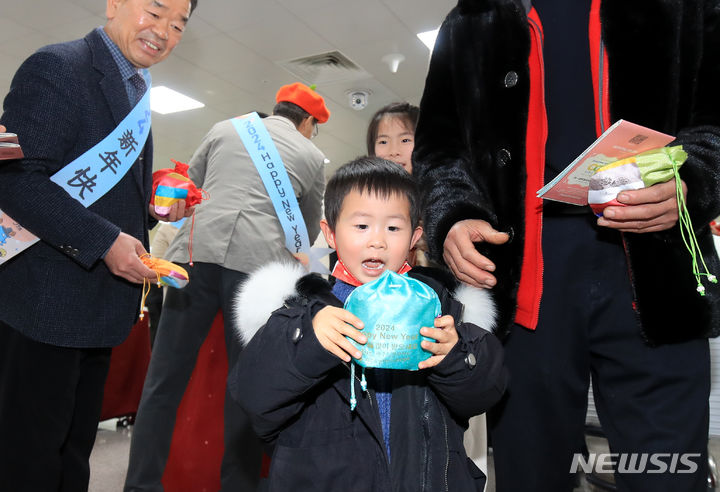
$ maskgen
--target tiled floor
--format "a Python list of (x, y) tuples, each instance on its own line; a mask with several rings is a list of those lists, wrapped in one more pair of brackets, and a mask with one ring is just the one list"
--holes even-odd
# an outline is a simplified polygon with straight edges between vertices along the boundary
[[(100, 423), (95, 445), (90, 461), (91, 463), (90, 492), (121, 492), (126, 472), (132, 427), (117, 429), (115, 419)], [(608, 452), (606, 441), (600, 438), (588, 437), (587, 440), (589, 451), (597, 453)], [(574, 492), (598, 492), (603, 490), (592, 486), (581, 477), (581, 486), (576, 488)], [(720, 438), (710, 438), (710, 453), (714, 456), (720, 458)], [(495, 492), (492, 468), (489, 474), (489, 481), (486, 492)], [(491, 455), (488, 462), (492, 463)]]
[(101, 422), (98, 431), (95, 444), (90, 460), (90, 477), (89, 492), (122, 492), (127, 467), (130, 445), (131, 427), (117, 429), (116, 418), (108, 421)]
[[(608, 451), (606, 441), (599, 438), (588, 437), (587, 439), (589, 451), (599, 453), (606, 452)], [(578, 479), (579, 486), (572, 491), (575, 492), (600, 492), (602, 489), (594, 487), (585, 480), (584, 476), (580, 476)], [(492, 454), (488, 458), (489, 465), (488, 480), (488, 484), (486, 488), (486, 492), (495, 492), (495, 488), (494, 475), (492, 467)]]

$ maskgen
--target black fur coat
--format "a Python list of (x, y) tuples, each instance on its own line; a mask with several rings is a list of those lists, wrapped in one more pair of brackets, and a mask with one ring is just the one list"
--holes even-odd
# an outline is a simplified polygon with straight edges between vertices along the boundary
[[(496, 263), (498, 284), (493, 290), (500, 317), (500, 332), (512, 324), (523, 256), (525, 195), (536, 190), (525, 190), (525, 144), (529, 96), (529, 64), (530, 37), (526, 12), (530, 2), (517, 0), (460, 0), (441, 27), (428, 73), (416, 135), (414, 170), (423, 188), (426, 232), (432, 257), (441, 259), (443, 242), (451, 226), (461, 219), (485, 219), (498, 230), (511, 232), (513, 238), (507, 245), (478, 248)], [(609, 58), (611, 120), (625, 119), (675, 136), (690, 156), (680, 172), (688, 187), (688, 205), (703, 255), (711, 271), (720, 277), (720, 266), (707, 224), (720, 213), (720, 0), (604, 0), (601, 7), (602, 35)], [(671, 343), (720, 333), (720, 285), (706, 282), (707, 296), (697, 295), (689, 254), (683, 245), (678, 226), (662, 233), (624, 234), (637, 307), (646, 340), (652, 344)], [(508, 88), (503, 82), (509, 72), (518, 73), (517, 84)]]

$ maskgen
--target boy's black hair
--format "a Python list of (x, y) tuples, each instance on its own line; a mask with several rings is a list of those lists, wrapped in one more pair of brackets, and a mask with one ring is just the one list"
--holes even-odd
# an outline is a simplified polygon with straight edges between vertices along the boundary
[(410, 204), (410, 217), (413, 230), (418, 226), (420, 218), (420, 203), (417, 185), (413, 177), (396, 163), (377, 157), (360, 157), (341, 166), (333, 175), (327, 183), (324, 198), (325, 217), (331, 230), (335, 230), (336, 223), (345, 197), (354, 190), (361, 193), (366, 192), (383, 198), (387, 198), (395, 194), (407, 197)]
[(419, 107), (406, 102), (395, 102), (387, 105), (381, 108), (374, 114), (369, 123), (366, 137), (367, 151), (369, 156), (375, 156), (375, 145), (378, 135), (380, 121), (386, 116), (400, 119), (408, 130), (414, 134), (419, 115)]
[[(311, 116), (309, 113), (299, 106), (294, 103), (287, 101), (282, 101), (277, 103), (273, 110), (273, 115), (282, 116), (292, 121), (295, 126), (299, 127), (302, 122), (307, 118)], [(313, 123), (317, 124), (317, 121), (313, 116)]]

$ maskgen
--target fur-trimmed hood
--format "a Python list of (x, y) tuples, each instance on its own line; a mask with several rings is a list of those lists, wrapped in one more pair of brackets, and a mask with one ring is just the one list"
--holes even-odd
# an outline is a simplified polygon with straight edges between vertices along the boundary
[[(273, 312), (287, 304), (292, 299), (308, 299), (316, 297), (332, 296), (330, 284), (320, 276), (307, 273), (302, 266), (296, 263), (271, 263), (260, 268), (251, 274), (241, 286), (235, 298), (234, 313), (234, 327), (239, 338), (245, 345), (267, 321)], [(469, 322), (489, 331), (493, 331), (496, 325), (496, 308), (490, 291), (460, 284), (444, 271), (431, 268), (414, 268), (408, 275), (430, 284), (436, 290), (445, 288), (455, 300), (464, 306), (461, 318), (455, 322)]]

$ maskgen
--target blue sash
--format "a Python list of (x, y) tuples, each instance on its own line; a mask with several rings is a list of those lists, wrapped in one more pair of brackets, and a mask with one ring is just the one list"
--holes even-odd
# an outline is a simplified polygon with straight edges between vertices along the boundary
[[(150, 90), (147, 90), (142, 98), (125, 118), (107, 137), (66, 166), (50, 178), (86, 207), (91, 205), (114, 187), (124, 176), (138, 159), (148, 138), (151, 120), (150, 101)], [(150, 87), (149, 72), (144, 71), (147, 87)]]
[[(148, 89), (137, 104), (112, 132), (97, 144), (53, 175), (50, 180), (57, 184), (87, 208), (107, 193), (123, 178), (140, 156), (149, 135), (151, 126), (150, 93), (151, 82), (149, 71), (142, 70)], [(0, 241), (0, 265), (37, 242), (40, 239), (23, 230), (23, 234), (15, 234)], [(16, 228), (16, 233), (23, 229), (0, 210), (0, 226), (7, 229)], [(20, 237), (20, 240), (12, 236)]]
[(285, 237), (285, 245), (288, 250), (305, 265), (308, 265), (311, 246), (306, 226), (290, 180), (284, 165), (275, 145), (266, 128), (257, 113), (255, 112), (231, 119), (234, 126), (259, 173), (283, 229)]

